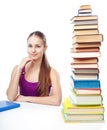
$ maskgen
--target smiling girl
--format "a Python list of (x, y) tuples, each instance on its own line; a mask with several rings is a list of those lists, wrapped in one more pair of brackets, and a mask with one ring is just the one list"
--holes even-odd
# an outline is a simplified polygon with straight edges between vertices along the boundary
[(10, 101), (16, 101), (29, 102), (41, 104), (51, 105), (55, 105), (59, 106), (61, 103), (62, 95), (60, 83), (60, 78), (58, 73), (55, 69), (50, 66), (46, 57), (46, 54), (45, 54), (47, 47), (46, 38), (45, 36), (42, 32), (38, 31), (34, 31), (36, 32), (32, 32), (28, 37), (27, 42), (27, 47), (28, 57), (23, 58), (20, 64), (14, 67), (12, 72), (10, 81), (9, 86), (6, 93), (7, 93), (7, 96)]

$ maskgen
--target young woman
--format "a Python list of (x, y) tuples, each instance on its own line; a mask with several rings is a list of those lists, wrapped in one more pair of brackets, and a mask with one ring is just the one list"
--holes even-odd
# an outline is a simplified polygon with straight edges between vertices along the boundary
[(60, 82), (60, 78), (58, 73), (54, 68), (50, 67), (45, 53), (47, 48), (46, 39), (45, 35), (41, 32), (39, 31), (35, 31), (30, 34), (27, 40), (27, 47), (28, 57), (23, 58), (23, 59), (19, 65), (17, 65), (14, 67), (12, 72), (10, 81), (9, 86), (6, 93), (7, 93), (7, 96), (10, 101), (16, 101), (29, 102), (41, 104), (52, 105), (57, 105), (57, 106), (61, 104), (62, 95), (61, 90)]

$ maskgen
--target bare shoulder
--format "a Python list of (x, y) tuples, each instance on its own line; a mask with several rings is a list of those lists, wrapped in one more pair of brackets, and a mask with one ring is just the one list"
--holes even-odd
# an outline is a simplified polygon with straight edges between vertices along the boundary
[(13, 69), (13, 71), (16, 71), (18, 67), (18, 65), (15, 65)]
[(57, 70), (53, 68), (51, 68), (50, 74), (51, 78), (54, 77), (59, 78), (59, 74)]
[(16, 73), (18, 66), (19, 65), (15, 65), (12, 71), (12, 75), (14, 75)]

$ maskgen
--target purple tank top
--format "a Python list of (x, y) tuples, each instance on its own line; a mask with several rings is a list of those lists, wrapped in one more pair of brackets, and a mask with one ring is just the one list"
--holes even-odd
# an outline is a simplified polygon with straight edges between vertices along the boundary
[[(37, 89), (38, 82), (30, 82), (26, 80), (24, 75), (25, 73), (25, 66), (22, 70), (22, 71), (19, 82), (20, 94), (24, 96), (38, 96)], [(50, 90), (51, 86), (49, 86), (49, 92), (50, 94)]]

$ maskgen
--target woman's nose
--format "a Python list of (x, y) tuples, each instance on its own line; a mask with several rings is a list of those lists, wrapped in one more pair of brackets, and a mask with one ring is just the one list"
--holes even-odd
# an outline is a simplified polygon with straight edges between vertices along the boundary
[(32, 52), (35, 52), (36, 50), (34, 46), (32, 49)]

